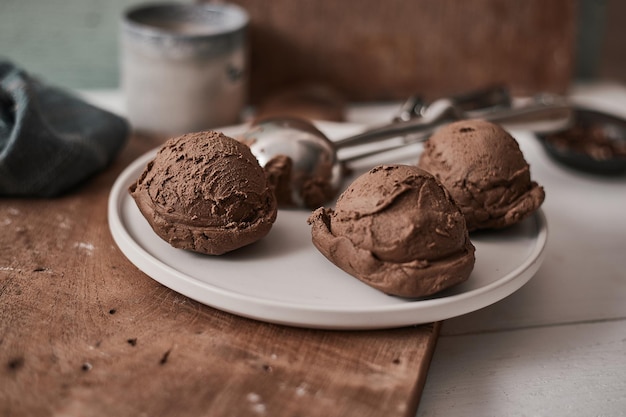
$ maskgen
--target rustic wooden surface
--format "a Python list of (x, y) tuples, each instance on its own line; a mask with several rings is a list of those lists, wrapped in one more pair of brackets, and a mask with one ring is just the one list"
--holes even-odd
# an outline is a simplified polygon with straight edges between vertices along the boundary
[(199, 304), (156, 283), (127, 260), (114, 243), (108, 229), (106, 207), (109, 189), (122, 168), (157, 143), (152, 139), (135, 137), (114, 165), (71, 194), (57, 199), (0, 199), (0, 416), (9, 416), (259, 416), (414, 416), (438, 333), (438, 324), (382, 331), (343, 332), (299, 329), (261, 323), (227, 314)]
[(391, 0), (382, 2), (378, 0), (274, 0), (270, 2), (259, 0), (231, 0), (246, 8), (251, 16), (250, 36), (251, 54), (251, 98), (255, 102), (286, 86), (306, 82), (325, 83), (340, 90), (352, 101), (401, 99), (418, 92), (430, 98), (444, 94), (457, 93), (499, 82), (520, 93), (543, 91), (563, 92), (570, 84), (573, 74), (577, 11), (575, 0), (530, 1), (472, 0)]

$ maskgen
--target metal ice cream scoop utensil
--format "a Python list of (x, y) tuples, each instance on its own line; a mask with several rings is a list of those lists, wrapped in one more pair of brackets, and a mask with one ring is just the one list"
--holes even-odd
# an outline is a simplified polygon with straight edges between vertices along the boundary
[[(449, 98), (457, 108), (461, 110), (469, 117), (479, 117), (481, 113), (493, 112), (501, 109), (510, 108), (512, 104), (512, 98), (508, 89), (501, 85), (490, 85), (479, 89), (451, 96)], [(399, 109), (398, 113), (392, 120), (398, 122), (407, 121), (414, 118), (424, 116), (428, 108), (428, 104), (421, 95), (412, 95), (406, 99)]]
[(289, 118), (277, 118), (260, 121), (240, 138), (248, 144), (261, 165), (264, 166), (274, 158), (283, 155), (292, 160), (291, 191), (293, 203), (304, 208), (301, 192), (304, 183), (312, 178), (327, 181), (334, 189), (338, 190), (344, 178), (344, 165), (346, 161), (338, 158), (338, 150), (360, 146), (393, 138), (402, 138), (401, 143), (394, 142), (388, 146), (382, 146), (375, 151), (368, 151), (364, 156), (385, 152), (400, 147), (425, 141), (437, 128), (454, 121), (472, 118), (478, 118), (501, 124), (504, 128), (522, 127), (527, 130), (538, 132), (556, 131), (567, 127), (572, 119), (572, 111), (567, 101), (563, 97), (546, 95), (532, 100), (520, 106), (508, 107), (471, 114), (462, 110), (450, 99), (440, 99), (427, 106), (422, 116), (404, 121), (395, 122), (335, 141), (329, 139), (311, 123), (305, 120)]

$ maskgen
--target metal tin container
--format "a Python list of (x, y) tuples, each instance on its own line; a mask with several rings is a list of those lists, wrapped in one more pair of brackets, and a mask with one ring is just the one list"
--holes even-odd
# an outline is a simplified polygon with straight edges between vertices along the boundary
[(207, 129), (239, 122), (242, 110), (247, 102), (248, 72), (247, 29), (249, 18), (245, 10), (237, 6), (225, 3), (207, 4), (162, 3), (143, 5), (128, 10), (123, 14), (121, 41), (121, 81), (125, 96), (129, 121), (135, 130), (166, 134), (179, 134)]

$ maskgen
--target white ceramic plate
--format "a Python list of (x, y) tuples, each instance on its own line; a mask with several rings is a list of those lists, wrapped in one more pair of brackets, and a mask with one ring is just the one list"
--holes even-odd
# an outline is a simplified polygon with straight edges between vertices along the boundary
[(492, 304), (516, 291), (534, 275), (542, 262), (547, 236), (546, 219), (541, 211), (514, 227), (502, 231), (473, 234), (471, 238), (476, 248), (476, 265), (469, 280), (437, 295), (419, 300), (409, 300), (386, 295), (364, 284), (341, 270), (324, 258), (311, 243), (310, 228), (306, 222), (309, 212), (297, 210), (280, 210), (277, 220), (268, 236), (254, 244), (222, 256), (208, 256), (173, 248), (155, 234), (127, 192), (128, 186), (137, 179), (148, 161), (154, 157), (155, 149), (137, 159), (120, 174), (111, 191), (108, 208), (109, 224), (114, 240), (128, 259), (149, 276), (169, 288), (212, 307), (242, 316), (269, 322), (304, 327), (334, 329), (369, 329), (397, 327), (434, 322), (468, 313)]

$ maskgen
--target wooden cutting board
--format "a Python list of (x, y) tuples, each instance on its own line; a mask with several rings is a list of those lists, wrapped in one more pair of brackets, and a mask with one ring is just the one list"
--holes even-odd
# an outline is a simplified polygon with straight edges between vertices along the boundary
[(439, 324), (380, 331), (328, 331), (291, 328), (241, 318), (201, 305), (160, 285), (133, 266), (114, 244), (107, 225), (107, 201), (110, 188), (121, 170), (141, 154), (159, 145), (158, 138), (134, 137), (114, 165), (72, 193), (57, 199), (0, 199), (0, 415), (13, 416), (259, 416), (414, 416), (438, 335)]

